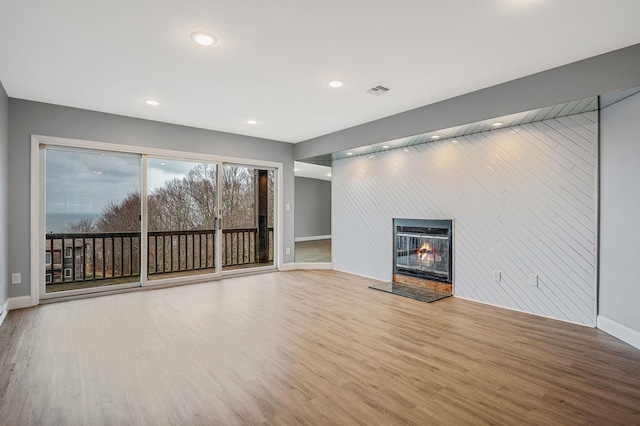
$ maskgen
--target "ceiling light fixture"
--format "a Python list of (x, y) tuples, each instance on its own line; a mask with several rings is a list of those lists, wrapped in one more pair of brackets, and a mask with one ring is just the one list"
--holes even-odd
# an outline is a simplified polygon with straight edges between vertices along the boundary
[(494, 127), (499, 127), (503, 125), (505, 123), (501, 122), (496, 122), (491, 125)]
[(333, 88), (339, 88), (343, 86), (345, 84), (341, 81), (335, 80), (328, 82), (328, 85)]
[(146, 105), (151, 106), (159, 106), (160, 104), (160, 102), (154, 99), (145, 99), (144, 102)]
[(440, 138), (440, 136), (438, 135), (434, 135), (430, 137), (431, 139), (435, 140)]
[(259, 121), (254, 119), (249, 119), (245, 120), (245, 123), (249, 125), (255, 125), (259, 124)]
[(384, 149), (388, 149), (391, 147), (389, 145), (385, 145), (381, 147)]
[(199, 31), (190, 34), (190, 38), (195, 42), (200, 45), (205, 46), (210, 46), (216, 44), (218, 40), (216, 37), (209, 33)]
[(354, 155), (353, 154), (352, 152), (349, 152), (345, 155), (350, 156)]

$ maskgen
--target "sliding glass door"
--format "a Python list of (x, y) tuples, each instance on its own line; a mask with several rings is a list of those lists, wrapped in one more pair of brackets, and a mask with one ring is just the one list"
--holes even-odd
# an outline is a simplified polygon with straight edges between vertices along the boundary
[(140, 230), (141, 157), (137, 155), (122, 154), (110, 152), (51, 148), (46, 150), (45, 161), (45, 294), (71, 290), (78, 290), (139, 282), (141, 269), (140, 254)]
[(148, 194), (147, 198), (148, 268), (148, 276), (149, 280), (216, 273), (218, 269), (216, 260), (217, 234), (216, 230), (218, 213), (217, 190), (217, 164), (201, 163), (159, 158), (149, 158), (147, 164), (147, 178)]
[(44, 189), (40, 194), (44, 209), (40, 234), (44, 255), (40, 262), (41, 280), (41, 297), (55, 297), (130, 287), (183, 281), (195, 276), (202, 279), (241, 269), (258, 267), (273, 268), (275, 264), (275, 169), (181, 158), (177, 155), (163, 156), (40, 144), (40, 170)]
[(274, 215), (275, 175), (273, 170), (256, 168), (244, 165), (229, 165), (225, 164), (222, 169), (221, 189), (222, 193), (221, 203), (222, 223), (222, 266), (225, 271), (274, 265)]

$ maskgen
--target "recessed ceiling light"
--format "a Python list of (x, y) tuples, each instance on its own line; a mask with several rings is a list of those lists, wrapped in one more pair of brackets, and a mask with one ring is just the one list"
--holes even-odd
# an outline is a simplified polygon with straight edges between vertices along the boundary
[(160, 164), (161, 166), (165, 166), (167, 164), (165, 162), (161, 162)]
[(391, 147), (389, 145), (385, 145), (381, 147), (384, 149), (388, 149)]
[(159, 106), (160, 104), (160, 102), (154, 99), (145, 99), (144, 102), (146, 105), (151, 106)]
[(326, 176), (330, 177), (333, 175), (331, 173), (327, 173)]
[(199, 32), (194, 32), (190, 34), (190, 38), (195, 42), (203, 46), (209, 46), (217, 43), (217, 38), (211, 34), (206, 32), (198, 31)]
[(501, 122), (496, 122), (491, 125), (494, 127), (498, 127), (503, 125), (505, 123)]
[(259, 121), (254, 119), (249, 119), (245, 120), (245, 123), (249, 125), (255, 125), (259, 124)]
[(440, 138), (440, 136), (438, 135), (432, 135), (430, 138), (435, 140)]
[(402, 151), (407, 152), (409, 152), (409, 150), (410, 149), (406, 148)]
[(353, 154), (352, 152), (349, 152), (345, 155), (350, 156), (354, 155)]
[(339, 88), (343, 86), (344, 84), (342, 81), (334, 80), (328, 83), (329, 86), (333, 88)]

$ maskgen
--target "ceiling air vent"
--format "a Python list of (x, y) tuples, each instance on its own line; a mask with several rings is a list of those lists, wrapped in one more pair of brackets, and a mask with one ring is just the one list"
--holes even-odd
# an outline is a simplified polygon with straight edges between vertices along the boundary
[(367, 93), (378, 96), (383, 94), (389, 91), (390, 89), (386, 87), (378, 85), (368, 90), (367, 89)]

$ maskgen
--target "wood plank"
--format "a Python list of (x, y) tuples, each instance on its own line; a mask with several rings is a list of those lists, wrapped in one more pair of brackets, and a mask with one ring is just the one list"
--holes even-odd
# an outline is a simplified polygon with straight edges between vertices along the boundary
[(216, 282), (56, 303), (9, 313), (0, 331), (0, 417), (2, 425), (59, 424), (572, 424), (640, 424), (640, 351), (598, 330), (452, 298), (428, 304), (369, 289), (376, 281), (336, 271), (296, 271), (225, 279)]

